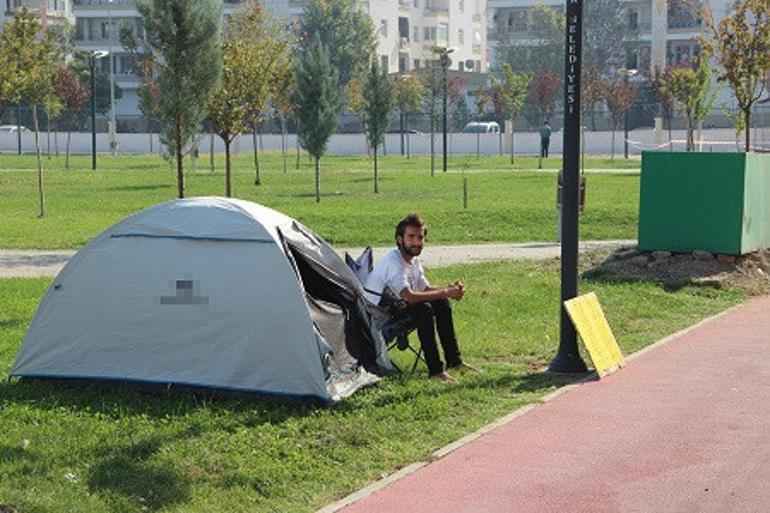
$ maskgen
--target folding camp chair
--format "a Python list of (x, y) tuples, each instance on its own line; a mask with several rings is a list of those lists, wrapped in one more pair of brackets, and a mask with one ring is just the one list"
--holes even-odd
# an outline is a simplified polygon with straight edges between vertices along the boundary
[[(425, 362), (420, 345), (416, 348), (410, 343), (409, 334), (416, 329), (416, 325), (414, 321), (409, 319), (405, 319), (396, 323), (388, 323), (382, 328), (381, 332), (386, 343), (389, 351), (395, 348), (401, 351), (409, 350), (414, 354), (415, 358), (411, 368), (411, 372), (415, 371), (420, 361)], [(359, 257), (358, 259), (354, 259), (345, 251), (345, 261), (363, 287), (367, 279), (373, 268), (373, 253), (371, 247), (367, 247)], [(401, 369), (393, 362), (393, 366), (401, 373)]]

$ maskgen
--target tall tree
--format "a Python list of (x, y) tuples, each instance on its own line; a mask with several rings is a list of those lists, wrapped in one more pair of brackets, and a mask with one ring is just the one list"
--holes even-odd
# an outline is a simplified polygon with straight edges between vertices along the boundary
[(137, 92), (139, 109), (147, 120), (148, 131), (150, 135), (150, 152), (153, 152), (153, 130), (152, 125), (159, 117), (159, 101), (160, 93), (158, 83), (155, 75), (156, 71), (157, 57), (144, 39), (136, 35), (133, 26), (123, 22), (119, 27), (119, 41), (131, 54), (134, 73), (141, 81)]
[(72, 126), (76, 123), (90, 96), (87, 86), (83, 84), (77, 74), (69, 66), (60, 66), (58, 72), (55, 83), (56, 95), (61, 99), (63, 108), (61, 115), (67, 126), (67, 138), (65, 150), (65, 169), (69, 168), (70, 147)]
[(374, 28), (369, 15), (359, 8), (355, 0), (310, 0), (304, 8), (299, 30), (305, 44), (309, 43), (316, 37), (322, 41), (328, 50), (330, 63), (337, 72), (338, 91), (344, 91), (348, 83), (355, 75), (364, 73), (376, 47)]
[(337, 93), (338, 76), (330, 61), (329, 52), (316, 34), (300, 54), (295, 63), (295, 75), (297, 98), (297, 116), (299, 123), (298, 137), (301, 145), (315, 160), (315, 188), (316, 202), (320, 202), (320, 159), (326, 151), (328, 140), (335, 130), (340, 107), (340, 103)]
[(43, 31), (37, 15), (24, 8), (15, 13), (12, 21), (5, 23), (0, 34), (0, 48), (4, 48), (8, 53), (9, 58), (7, 64), (11, 67), (14, 75), (10, 82), (15, 92), (15, 100), (25, 100), (31, 107), (35, 139), (39, 201), (39, 217), (45, 216), (45, 199), (43, 181), (43, 170), (39, 137), (38, 106), (52, 103), (54, 92), (54, 79), (60, 56), (57, 55), (51, 42)]
[[(475, 119), (478, 123), (482, 121), (486, 113), (487, 107), (491, 101), (491, 98), (489, 94), (482, 86), (480, 86), (474, 91), (475, 103)], [(476, 133), (476, 147), (477, 159), (480, 158), (480, 128), (477, 128)]]
[(583, 42), (582, 51), (584, 70), (595, 67), (600, 74), (608, 74), (626, 65), (626, 51), (628, 47), (639, 39), (639, 27), (631, 24), (629, 20), (629, 14), (626, 2), (619, 0), (592, 0), (585, 3), (583, 18)]
[(511, 164), (514, 164), (514, 135), (515, 119), (519, 114), (524, 104), (532, 77), (532, 75), (527, 73), (515, 73), (508, 63), (503, 63), (502, 102), (505, 112), (511, 121), (510, 144), (511, 151), (510, 156)]
[(560, 82), (556, 75), (549, 69), (542, 69), (533, 73), (530, 85), (530, 90), (527, 103), (531, 106), (529, 114), (530, 121), (533, 125), (538, 126), (553, 115), (555, 104), (560, 88)]
[(257, 135), (269, 100), (276, 92), (276, 87), (282, 74), (291, 67), (291, 58), (292, 34), (283, 23), (275, 19), (259, 3), (245, 3), (235, 11), (226, 26), (226, 38), (237, 41), (244, 55), (241, 65), (243, 68), (240, 72), (244, 81), (242, 93), (248, 122), (252, 129), (255, 175), (255, 185), (261, 185), (260, 168)]
[(583, 69), (581, 84), (581, 101), (584, 114), (588, 113), (590, 116), (592, 130), (596, 131), (595, 114), (595, 106), (604, 100), (604, 84), (597, 66), (593, 65)]
[(288, 157), (287, 138), (287, 120), (293, 118), (295, 114), (296, 105), (294, 101), (296, 97), (293, 69), (293, 61), (290, 60), (287, 66), (281, 69), (276, 79), (275, 86), (275, 93), (272, 102), (274, 108), (280, 120), (282, 142), (281, 146), (282, 150), (283, 172), (287, 173), (287, 161)]
[(615, 140), (615, 132), (626, 113), (633, 103), (639, 90), (636, 84), (629, 83), (619, 78), (615, 78), (614, 80), (605, 82), (604, 90), (605, 92), (605, 101), (610, 112), (612, 121), (612, 131), (611, 158), (614, 158)]
[(374, 161), (374, 192), (379, 193), (378, 178), (378, 167), (377, 152), (379, 145), (383, 142), (389, 121), (389, 117), (393, 104), (393, 85), (387, 74), (387, 70), (381, 70), (376, 59), (372, 59), (370, 70), (367, 77), (366, 88), (364, 92), (367, 116), (367, 138), (373, 151)]
[(437, 102), (443, 93), (442, 88), (442, 80), (440, 76), (438, 63), (429, 61), (425, 69), (422, 70), (420, 77), (422, 83), (423, 99), (424, 108), (428, 110), (430, 138), (430, 173), (433, 177), (435, 173), (435, 138), (437, 111)]
[(702, 54), (699, 60), (698, 67), (694, 69), (686, 65), (675, 68), (670, 71), (667, 81), (663, 85), (664, 91), (669, 94), (678, 110), (685, 116), (687, 123), (687, 140), (686, 147), (687, 151), (694, 151), (694, 130), (698, 123), (703, 120), (713, 107), (716, 97), (716, 92), (711, 90), (711, 74), (708, 62), (708, 55)]
[(671, 69), (667, 67), (665, 70), (655, 69), (653, 73), (647, 77), (652, 91), (653, 96), (660, 108), (660, 113), (667, 126), (669, 142), (672, 140), (672, 123), (674, 112), (674, 105), (673, 100), (666, 87), (666, 83), (669, 81)]
[(710, 9), (705, 6), (701, 11), (701, 15), (711, 35), (698, 38), (706, 51), (713, 54), (718, 64), (717, 75), (718, 80), (729, 85), (744, 116), (745, 134), (745, 151), (750, 151), (750, 122), (752, 105), (762, 96), (765, 85), (763, 78), (770, 67), (770, 0), (737, 0), (728, 14), (717, 24), (714, 20)]
[(161, 141), (176, 158), (178, 195), (182, 199), (185, 194), (184, 149), (197, 131), (204, 116), (209, 99), (219, 84), (222, 68), (221, 53), (219, 41), (219, 27), (220, 11), (212, 0), (138, 0), (138, 8), (143, 17), (150, 45), (160, 57), (158, 68), (158, 87), (159, 91), (158, 110), (160, 118), (165, 121), (161, 133)]
[[(419, 109), (422, 96), (422, 85), (419, 79), (414, 75), (402, 76), (398, 74), (394, 76), (395, 104), (398, 107), (400, 116), (402, 120), (401, 127), (401, 131), (402, 143), (404, 138), (404, 132), (408, 133), (408, 115)], [(407, 134), (406, 156), (409, 158), (410, 154)]]
[(518, 72), (532, 72), (550, 70), (555, 76), (559, 76), (563, 72), (564, 60), (564, 38), (565, 16), (562, 10), (549, 6), (542, 2), (538, 3), (528, 10), (526, 24), (528, 37), (523, 40), (513, 40), (514, 34), (510, 33), (506, 24), (499, 20), (495, 33), (502, 49), (499, 53), (501, 61), (497, 64), (501, 66), (504, 61)]
[(224, 143), (225, 153), (225, 196), (232, 197), (232, 190), (231, 153), (230, 146), (235, 137), (244, 132), (246, 128), (246, 106), (243, 100), (247, 86), (246, 76), (249, 65), (249, 54), (239, 40), (227, 38), (222, 42), (223, 72), (220, 86), (209, 102), (207, 117), (214, 130)]

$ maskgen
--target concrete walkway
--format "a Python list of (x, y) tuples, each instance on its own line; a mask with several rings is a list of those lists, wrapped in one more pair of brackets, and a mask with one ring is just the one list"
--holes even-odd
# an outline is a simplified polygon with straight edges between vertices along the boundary
[[(489, 261), (557, 258), (560, 254), (560, 245), (544, 241), (543, 243), (459, 245), (439, 246), (427, 246), (421, 258), (426, 267), (439, 267), (458, 264), (476, 263)], [(19, 277), (55, 276), (75, 252), (69, 251), (20, 250), (0, 250), (0, 278)], [(616, 248), (624, 246), (636, 246), (636, 240), (614, 240), (612, 241), (585, 241), (580, 244), (581, 251)], [(340, 254), (346, 251), (355, 256), (361, 254), (362, 248), (339, 248)], [(375, 258), (378, 258), (391, 248), (374, 248)]]
[(770, 511), (770, 320), (770, 296), (753, 300), (661, 342), (632, 359), (625, 368), (600, 381), (592, 380), (570, 387), (547, 402), (509, 416), (492, 429), (466, 443), (435, 453), (436, 461), (412, 465), (383, 488), (383, 482), (322, 510), (326, 513), (447, 512), (459, 513), (536, 512), (734, 513)]

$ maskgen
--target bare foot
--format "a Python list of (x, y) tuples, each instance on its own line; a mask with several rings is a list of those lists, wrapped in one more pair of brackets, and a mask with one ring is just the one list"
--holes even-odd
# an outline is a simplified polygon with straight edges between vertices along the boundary
[(451, 369), (463, 372), (480, 372), (480, 369), (465, 363), (461, 363), (459, 364), (451, 367)]
[(432, 379), (437, 379), (445, 383), (453, 383), (457, 381), (454, 377), (445, 372), (442, 372), (431, 376)]

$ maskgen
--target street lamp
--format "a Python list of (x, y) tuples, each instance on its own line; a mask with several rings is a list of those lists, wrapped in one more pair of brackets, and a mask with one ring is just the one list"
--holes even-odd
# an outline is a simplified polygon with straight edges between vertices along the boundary
[(111, 5), (114, 0), (108, 0), (108, 51), (110, 63), (110, 112), (109, 133), (111, 153), (115, 157), (117, 148), (116, 133), (115, 107), (114, 86), (114, 58), (112, 46), (113, 36), (113, 27), (111, 13)]
[[(628, 131), (629, 133), (628, 124), (628, 110), (630, 109), (630, 105), (624, 112), (624, 158), (628, 160)], [(629, 81), (629, 77), (636, 75), (639, 71), (636, 69), (621, 68), (616, 72), (620, 75), (624, 77), (624, 82), (627, 88)]]
[(439, 54), (439, 63), (442, 68), (443, 76), (442, 80), (443, 94), (442, 130), (443, 170), (445, 173), (447, 170), (447, 122), (448, 100), (448, 69), (451, 63), (449, 56), (454, 50), (453, 48), (439, 47), (438, 46), (433, 49), (434, 53)]
[(89, 66), (91, 78), (91, 121), (92, 143), (92, 170), (96, 170), (96, 140), (95, 117), (95, 61), (108, 55), (110, 53), (101, 49), (97, 51), (93, 51), (89, 56)]

